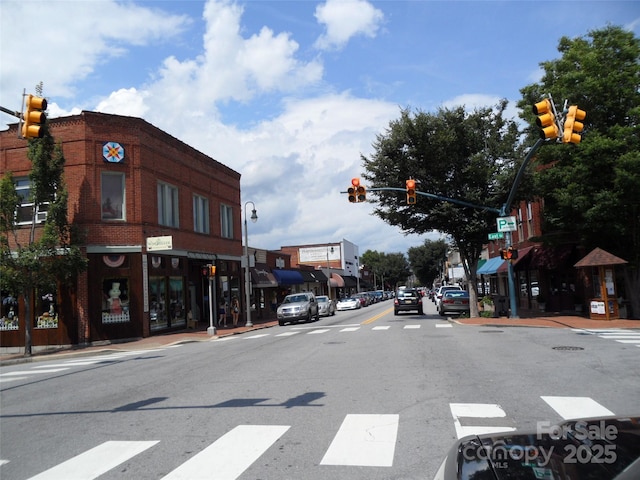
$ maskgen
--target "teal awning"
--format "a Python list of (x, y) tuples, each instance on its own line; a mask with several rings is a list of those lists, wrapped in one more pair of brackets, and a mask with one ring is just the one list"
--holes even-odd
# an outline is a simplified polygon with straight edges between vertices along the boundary
[(486, 261), (477, 271), (477, 275), (490, 275), (495, 274), (500, 266), (506, 261), (498, 257), (493, 257)]

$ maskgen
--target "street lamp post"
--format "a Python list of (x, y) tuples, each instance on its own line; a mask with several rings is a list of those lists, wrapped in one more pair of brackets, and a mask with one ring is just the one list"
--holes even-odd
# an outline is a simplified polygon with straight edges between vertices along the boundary
[(251, 201), (247, 201), (244, 206), (244, 225), (245, 233), (244, 252), (246, 261), (245, 268), (245, 288), (246, 310), (246, 320), (245, 327), (252, 327), (251, 316), (250, 286), (250, 273), (248, 243), (247, 213), (247, 205), (252, 204), (251, 220), (254, 224), (258, 218), (255, 204)]
[(327, 246), (327, 252), (326, 250), (327, 256), (327, 262), (328, 278), (327, 282), (328, 288), (328, 293), (329, 301), (331, 301), (331, 272), (330, 265), (329, 252), (330, 250), (332, 254), (334, 250), (334, 249), (331, 245), (331, 247)]

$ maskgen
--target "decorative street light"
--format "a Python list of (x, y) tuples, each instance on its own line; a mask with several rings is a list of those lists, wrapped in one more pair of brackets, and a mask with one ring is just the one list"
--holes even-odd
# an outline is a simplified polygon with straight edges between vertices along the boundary
[(328, 288), (328, 295), (330, 302), (331, 300), (331, 273), (329, 256), (329, 252), (333, 253), (334, 252), (334, 248), (332, 245), (331, 247), (327, 246), (327, 262), (328, 278), (327, 282)]
[(254, 224), (258, 218), (255, 204), (251, 201), (247, 201), (244, 206), (244, 225), (245, 233), (244, 252), (246, 261), (245, 268), (245, 286), (246, 308), (246, 327), (252, 327), (253, 325), (251, 321), (251, 309), (250, 290), (251, 286), (250, 281), (250, 274), (248, 242), (247, 213), (247, 205), (252, 204), (251, 220)]

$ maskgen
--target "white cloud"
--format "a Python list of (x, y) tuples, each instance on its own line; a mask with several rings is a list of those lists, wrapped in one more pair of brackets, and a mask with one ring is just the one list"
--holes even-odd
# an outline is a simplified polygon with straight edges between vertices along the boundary
[(375, 37), (384, 19), (384, 14), (379, 10), (375, 8), (368, 2), (364, 0), (327, 0), (324, 4), (317, 6), (315, 14), (318, 22), (325, 25), (326, 33), (319, 37), (315, 44), (318, 49), (341, 49), (353, 36), (362, 35), (369, 37)]
[[(165, 42), (184, 30), (190, 23), (188, 17), (181, 15), (177, 16), (127, 3), (120, 3), (108, 0), (97, 2), (34, 0), (3, 0), (0, 18), (0, 42), (2, 46), (2, 74), (0, 78), (0, 91), (18, 98), (23, 88), (32, 89), (39, 81), (44, 81), (45, 95), (63, 97), (73, 95), (74, 84), (87, 77), (108, 60), (126, 54), (127, 45), (147, 45), (152, 42)], [(46, 29), (45, 25), (56, 25)]]

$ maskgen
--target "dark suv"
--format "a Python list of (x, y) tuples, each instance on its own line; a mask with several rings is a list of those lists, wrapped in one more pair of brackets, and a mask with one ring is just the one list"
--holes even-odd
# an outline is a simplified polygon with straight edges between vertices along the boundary
[(406, 288), (397, 290), (394, 302), (394, 315), (398, 315), (399, 311), (410, 311), (414, 310), (418, 312), (419, 316), (423, 314), (423, 309), (422, 298), (419, 292), (413, 288)]

